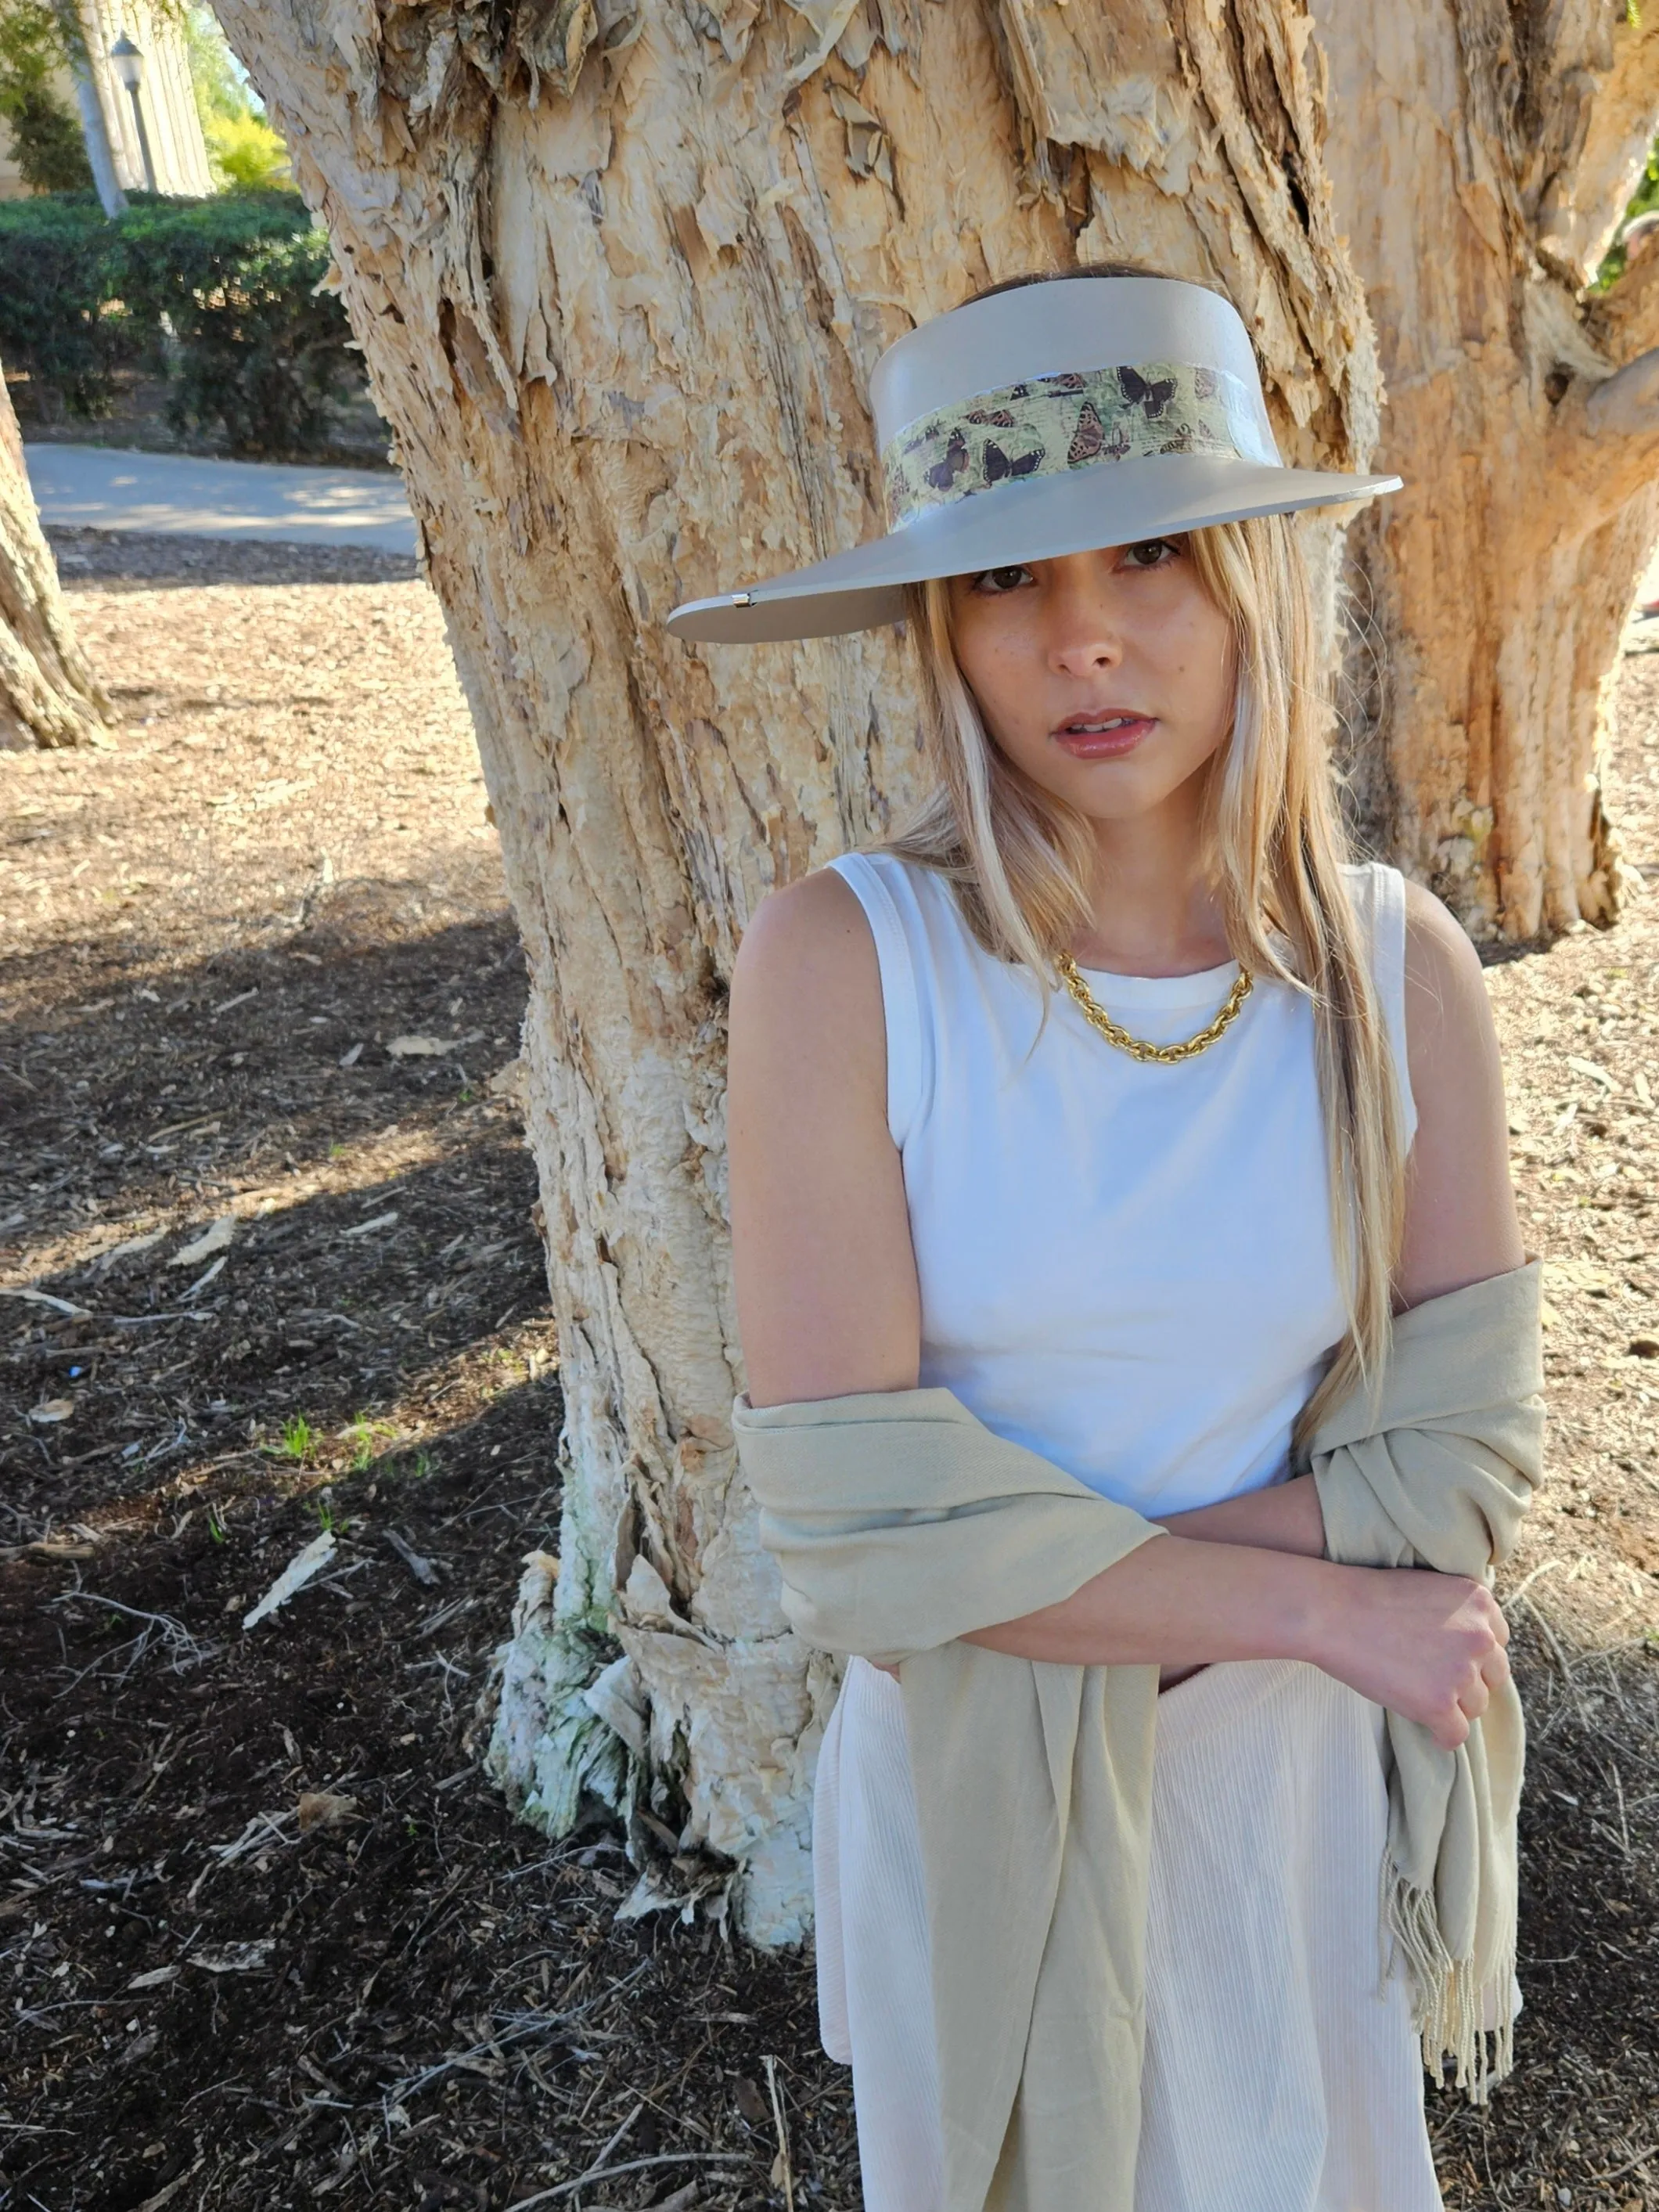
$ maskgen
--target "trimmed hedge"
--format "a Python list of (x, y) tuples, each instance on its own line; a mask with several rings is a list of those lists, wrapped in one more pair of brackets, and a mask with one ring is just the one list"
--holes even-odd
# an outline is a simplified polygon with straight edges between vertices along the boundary
[(91, 418), (108, 412), (114, 370), (134, 365), (145, 351), (139, 330), (111, 295), (107, 281), (110, 228), (94, 195), (88, 192), (0, 202), (0, 362), (27, 371), (41, 410)]
[(188, 201), (134, 194), (128, 214), (108, 223), (91, 195), (64, 194), (0, 204), (0, 360), (28, 372), (38, 404), (83, 417), (108, 412), (116, 370), (145, 362), (169, 375), (168, 415), (175, 428), (218, 431), (231, 451), (252, 455), (301, 452), (325, 434), (336, 404), (362, 376), (350, 352), (350, 330), (337, 298), (315, 291), (330, 264), (330, 248), (296, 193), (270, 190)]
[(169, 415), (176, 428), (220, 428), (232, 451), (247, 453), (301, 451), (325, 434), (337, 403), (362, 374), (351, 354), (349, 325), (337, 296), (316, 292), (331, 261), (326, 234), (314, 227), (297, 193), (270, 191), (224, 194), (203, 202), (153, 201), (117, 224), (112, 275), (119, 297), (146, 329), (169, 329), (177, 349)]

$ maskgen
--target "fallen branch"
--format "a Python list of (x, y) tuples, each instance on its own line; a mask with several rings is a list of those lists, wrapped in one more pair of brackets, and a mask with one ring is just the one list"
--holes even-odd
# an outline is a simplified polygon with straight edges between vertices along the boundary
[(506, 2212), (529, 2212), (529, 2209), (572, 2195), (579, 2190), (596, 2183), (643, 2170), (678, 2164), (704, 2164), (746, 2165), (752, 2162), (750, 2154), (686, 2152), (653, 2154), (606, 2167), (594, 2167), (572, 2179), (517, 2201), (507, 2208)]
[(1656, 2142), (1613, 2171), (1593, 2177), (1598, 2185), (1605, 2185), (1623, 2177), (1659, 2154), (1659, 2140)]
[(317, 1575), (328, 1562), (337, 1547), (334, 1532), (325, 1529), (294, 1557), (258, 1603), (244, 1615), (241, 1626), (246, 1632), (276, 1611)]
[(68, 1318), (77, 1320), (98, 1317), (94, 1310), (53, 1295), (27, 1288), (0, 1288), (2, 1295), (53, 1309)]
[(84, 1602), (100, 1606), (143, 1624), (138, 1634), (126, 1644), (100, 1656), (79, 1671), (58, 1697), (67, 1696), (88, 1676), (124, 1654), (131, 1654), (115, 1680), (124, 1685), (159, 1634), (175, 1675), (217, 1656), (219, 1646), (204, 1644), (175, 1617), (132, 1607), (100, 1594), (81, 1590), (65, 1593), (50, 1602), (58, 1607)]

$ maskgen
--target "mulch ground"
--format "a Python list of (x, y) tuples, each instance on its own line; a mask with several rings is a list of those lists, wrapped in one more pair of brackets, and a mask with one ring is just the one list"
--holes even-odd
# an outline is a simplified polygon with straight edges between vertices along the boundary
[[(471, 738), (434, 602), (407, 565), (373, 556), (64, 532), (56, 540), (82, 635), (128, 718), (112, 750), (0, 758), (0, 2204), (59, 2212), (268, 2212), (290, 2205), (837, 2207), (859, 2203), (847, 2078), (817, 2051), (809, 1960), (756, 1954), (708, 1922), (616, 1921), (632, 1872), (602, 1821), (556, 1845), (512, 1821), (478, 1771), (479, 1706), (525, 1553), (557, 1541), (557, 1361), (510, 1072), (526, 984)], [(1484, 2115), (1436, 2094), (1431, 2119), (1450, 2206), (1659, 2208), (1659, 1492), (1650, 1409), (1659, 1395), (1659, 1260), (1652, 1218), (1659, 902), (1641, 899), (1611, 933), (1584, 933), (1490, 969), (1510, 1068), (1516, 1174), (1532, 1239), (1548, 1253), (1555, 1480), (1510, 1583), (1534, 1735), (1525, 1846), (1520, 2069)], [(1615, 800), (1634, 870), (1659, 873), (1659, 657), (1626, 660)], [(302, 1592), (249, 1629), (245, 1617), (307, 1545), (328, 1554)]]

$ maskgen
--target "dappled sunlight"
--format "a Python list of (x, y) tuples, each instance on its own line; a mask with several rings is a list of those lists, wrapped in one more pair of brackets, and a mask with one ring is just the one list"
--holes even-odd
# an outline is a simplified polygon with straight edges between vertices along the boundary
[[(557, 1844), (515, 1822), (480, 1773), (492, 1677), (526, 1553), (559, 1544), (559, 1359), (514, 1080), (526, 975), (463, 726), (422, 714), (452, 678), (433, 611), (374, 626), (375, 583), (309, 596), (292, 563), (246, 588), (286, 641), (281, 684), (213, 654), (203, 625), (225, 593), (172, 579), (108, 577), (77, 601), (139, 600), (155, 633), (125, 671), (137, 723), (115, 752), (0, 768), (6, 1186), (0, 1198), (0, 1610), (9, 1626), (0, 1687), (0, 1835), (14, 1882), (0, 1904), (22, 2052), (8, 2090), (9, 2180), (56, 2203), (71, 2113), (88, 2203), (195, 2204), (460, 2203), (447, 2176), (486, 2176), (497, 2203), (564, 2185), (616, 2135), (672, 2188), (703, 2172), (764, 2203), (777, 2148), (765, 2061), (775, 2058), (795, 2159), (829, 2205), (857, 2201), (846, 2085), (815, 2046), (810, 1964), (730, 1948), (710, 1926), (615, 1919), (635, 1879), (616, 1831), (596, 1824)], [(1486, 971), (1508, 1061), (1515, 1170), (1530, 1242), (1547, 1255), (1553, 1468), (1507, 1588), (1534, 1738), (1524, 1855), (1522, 2065), (1486, 2116), (1431, 2093), (1431, 2123), (1450, 2203), (1485, 2204), (1489, 2162), (1517, 2203), (1540, 2174), (1593, 2203), (1591, 2152), (1650, 2111), (1656, 1773), (1651, 1648), (1659, 1559), (1659, 1231), (1654, 1228), (1659, 906), (1635, 901), (1619, 928), (1495, 961)], [(1618, 781), (1631, 866), (1659, 874), (1659, 656), (1627, 665)], [(321, 622), (332, 601), (386, 634), (350, 678)], [(308, 1559), (285, 1600), (243, 1625)]]

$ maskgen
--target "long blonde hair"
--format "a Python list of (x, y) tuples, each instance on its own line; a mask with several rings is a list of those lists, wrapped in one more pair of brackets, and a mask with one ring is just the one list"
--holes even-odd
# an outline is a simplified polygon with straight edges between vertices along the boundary
[[(1314, 1006), (1316, 1066), (1327, 1143), (1334, 1249), (1349, 1324), (1330, 1367), (1296, 1425), (1299, 1448), (1327, 1411), (1358, 1384), (1376, 1390), (1386, 1355), (1403, 1217), (1403, 1134), (1390, 1048), (1362, 933), (1340, 868), (1352, 854), (1337, 804), (1330, 747), (1332, 716), (1322, 681), (1310, 577), (1293, 524), (1274, 514), (1192, 532), (1187, 543), (1201, 585), (1231, 623), (1237, 666), (1232, 730), (1207, 770), (1205, 842), (1231, 953), (1243, 969), (1306, 994)], [(956, 656), (947, 581), (910, 587), (908, 625), (918, 656), (926, 736), (938, 787), (888, 849), (946, 876), (976, 937), (994, 956), (1027, 966), (1046, 993), (1054, 982), (1054, 960), (1091, 921), (1097, 848), (1089, 819), (1028, 778), (992, 741)]]

